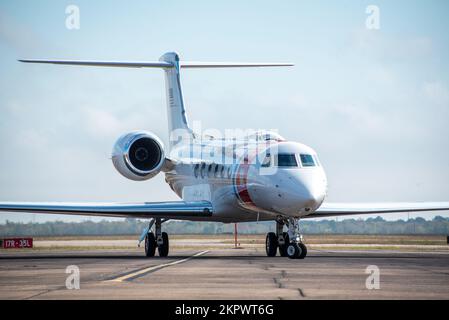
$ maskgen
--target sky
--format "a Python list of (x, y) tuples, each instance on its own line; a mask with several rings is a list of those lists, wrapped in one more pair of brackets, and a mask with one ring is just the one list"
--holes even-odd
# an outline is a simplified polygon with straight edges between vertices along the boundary
[[(235, 128), (274, 129), (289, 140), (305, 143), (317, 150), (329, 181), (328, 202), (449, 201), (449, 19), (449, 2), (445, 0), (338, 1), (143, 1), (55, 1), (0, 0), (0, 190), (0, 201), (153, 201), (178, 200), (165, 182), (162, 174), (146, 182), (133, 182), (122, 177), (114, 168), (110, 160), (110, 153), (115, 140), (125, 132), (142, 129), (154, 132), (166, 143), (168, 138), (163, 71), (148, 69), (114, 69), (20, 64), (18, 58), (109, 60), (156, 60), (166, 51), (177, 51), (184, 60), (210, 61), (293, 62), (296, 67), (272, 69), (184, 70), (182, 76), (183, 93), (189, 121), (201, 121), (203, 129), (213, 128), (222, 131)], [(20, 214), (0, 214), (0, 221), (82, 221), (87, 217)], [(79, 29), (67, 28), (67, 8), (74, 4), (79, 10)], [(367, 28), (367, 20), (373, 17), (366, 9), (373, 4), (379, 11), (379, 28)], [(387, 220), (406, 219), (408, 214), (383, 215)], [(431, 218), (436, 214), (410, 214)]]

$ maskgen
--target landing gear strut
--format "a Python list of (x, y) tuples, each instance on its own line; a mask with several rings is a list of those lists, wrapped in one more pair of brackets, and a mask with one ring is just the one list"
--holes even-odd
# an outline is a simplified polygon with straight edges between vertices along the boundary
[(156, 248), (157, 246), (158, 252), (160, 257), (167, 257), (169, 252), (169, 240), (167, 232), (162, 232), (162, 223), (169, 219), (162, 220), (161, 218), (156, 218), (154, 223), (155, 227), (155, 231), (154, 234), (151, 230), (152, 223), (150, 223), (150, 227), (148, 232), (145, 238), (145, 255), (148, 257), (154, 257)]
[(288, 257), (292, 259), (304, 259), (307, 254), (307, 248), (303, 242), (303, 238), (299, 231), (299, 218), (288, 218), (288, 234), (290, 241), (286, 248), (286, 252)]
[(285, 257), (287, 256), (287, 249), (288, 245), (290, 242), (290, 238), (287, 232), (283, 232), (284, 225), (285, 225), (284, 221), (280, 220), (276, 222), (276, 235), (278, 240), (280, 256)]
[[(276, 223), (276, 234), (271, 232), (267, 234), (266, 241), (266, 250), (267, 256), (271, 257), (275, 257), (278, 247), (279, 249), (280, 256), (284, 257), (287, 256), (292, 259), (304, 259), (307, 254), (307, 248), (303, 242), (303, 238), (299, 231), (299, 218), (289, 218), (288, 220), (278, 219)], [(288, 229), (288, 232), (283, 232), (284, 225), (287, 225)]]

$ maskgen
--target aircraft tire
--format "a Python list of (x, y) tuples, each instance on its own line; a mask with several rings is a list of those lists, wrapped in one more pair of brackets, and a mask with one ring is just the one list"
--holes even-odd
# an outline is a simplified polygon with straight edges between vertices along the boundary
[(161, 257), (167, 257), (169, 252), (169, 240), (168, 235), (166, 232), (162, 232), (162, 236), (163, 242), (161, 245), (158, 245), (158, 250), (160, 258)]
[(302, 243), (300, 243), (299, 246), (301, 248), (301, 252), (299, 256), (298, 255), (298, 259), (304, 259), (306, 257), (307, 253), (307, 247)]
[(287, 254), (290, 259), (295, 259), (300, 258), (298, 257), (302, 254), (302, 250), (300, 247), (297, 243), (290, 243), (287, 247)]
[(267, 234), (266, 239), (266, 253), (268, 257), (272, 257), (276, 256), (278, 245), (276, 234), (272, 232), (271, 232)]
[(156, 242), (154, 234), (151, 232), (147, 234), (145, 238), (145, 253), (146, 257), (154, 257), (156, 248)]
[(284, 245), (279, 245), (279, 252), (281, 257), (287, 257), (287, 248), (290, 242), (289, 237), (287, 232), (283, 232), (284, 241)]

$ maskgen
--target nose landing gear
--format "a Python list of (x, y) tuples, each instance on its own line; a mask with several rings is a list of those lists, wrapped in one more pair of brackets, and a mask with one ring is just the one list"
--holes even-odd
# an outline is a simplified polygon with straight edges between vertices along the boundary
[(304, 259), (307, 254), (307, 250), (306, 246), (302, 243), (290, 243), (287, 248), (286, 250), (287, 252), (287, 256), (292, 259)]
[(307, 254), (307, 248), (303, 242), (303, 238), (299, 230), (299, 218), (289, 218), (288, 223), (288, 235), (290, 239), (290, 243), (287, 247), (287, 254), (289, 258), (294, 259), (304, 259)]
[[(276, 256), (276, 252), (279, 247), (280, 256), (287, 257), (293, 259), (304, 259), (307, 254), (307, 248), (303, 242), (303, 238), (299, 231), (299, 218), (290, 218), (287, 220), (278, 219), (276, 225), (276, 234), (271, 232), (267, 234), (266, 243), (266, 250), (267, 256), (272, 257)], [(288, 232), (283, 232), (284, 223), (288, 226)]]

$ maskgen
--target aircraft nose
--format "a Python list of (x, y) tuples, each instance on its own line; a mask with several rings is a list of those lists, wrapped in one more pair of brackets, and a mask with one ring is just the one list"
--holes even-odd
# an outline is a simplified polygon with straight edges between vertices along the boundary
[(299, 195), (298, 199), (302, 206), (315, 209), (317, 207), (323, 202), (325, 194), (325, 188), (323, 184), (315, 182), (316, 183), (307, 183), (303, 184), (300, 188)]
[(293, 175), (289, 177), (289, 183), (284, 183), (278, 198), (283, 199), (277, 204), (281, 212), (291, 215), (306, 214), (315, 210), (321, 205), (324, 200), (326, 193), (326, 180), (321, 175), (309, 174), (303, 174), (299, 175)]

